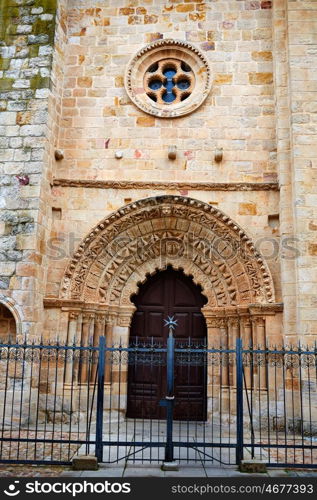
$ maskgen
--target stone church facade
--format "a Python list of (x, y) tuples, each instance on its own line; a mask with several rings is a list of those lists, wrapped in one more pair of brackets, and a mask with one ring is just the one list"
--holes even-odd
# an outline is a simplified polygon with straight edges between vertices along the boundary
[(316, 338), (316, 269), (317, 85), (316, 80), (317, 2), (302, 0), (191, 0), (14, 0), (1, 0), (0, 158), (1, 179), (0, 254), (0, 332), (2, 342), (13, 336), (30, 339), (41, 338), (86, 344), (104, 334), (112, 342), (129, 341), (129, 330), (135, 307), (131, 299), (141, 284), (167, 266), (180, 270), (200, 286), (207, 303), (201, 308), (208, 328), (208, 342), (231, 345), (239, 335), (247, 343), (314, 342)]

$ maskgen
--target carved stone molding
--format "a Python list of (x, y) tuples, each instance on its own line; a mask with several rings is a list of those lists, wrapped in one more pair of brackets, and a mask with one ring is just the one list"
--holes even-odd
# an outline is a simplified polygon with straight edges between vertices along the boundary
[[(210, 67), (207, 59), (203, 53), (196, 47), (186, 41), (169, 39), (164, 39), (153, 42), (144, 47), (135, 54), (128, 64), (125, 75), (125, 86), (127, 93), (134, 104), (147, 113), (156, 116), (170, 118), (185, 115), (197, 109), (204, 101), (210, 92), (212, 80)], [(151, 99), (149, 95), (148, 81), (151, 68), (157, 67), (172, 60), (174, 61), (175, 71), (178, 64), (184, 64), (189, 67), (191, 75), (190, 95), (186, 95), (186, 99), (182, 100), (176, 98), (174, 102), (165, 103), (159, 96), (155, 96), (155, 100)], [(182, 79), (186, 78), (186, 67), (183, 71), (183, 75), (179, 74)], [(163, 84), (164, 77), (161, 83)]]
[(250, 304), (248, 308), (251, 315), (271, 315), (269, 314), (275, 315), (276, 313), (283, 312), (283, 303), (274, 303), (270, 304)]
[(87, 188), (114, 189), (135, 189), (162, 190), (173, 190), (177, 191), (182, 190), (222, 191), (279, 191), (279, 186), (277, 182), (264, 183), (258, 182), (223, 183), (205, 182), (191, 182), (147, 181), (128, 181), (106, 180), (78, 179), (56, 178), (52, 181), (52, 186)]
[(110, 215), (94, 228), (79, 246), (65, 272), (60, 295), (61, 299), (82, 301), (86, 303), (102, 303), (120, 306), (130, 304), (130, 294), (137, 291), (137, 283), (146, 279), (146, 275), (169, 264), (180, 266), (200, 284), (207, 297), (209, 306), (221, 307), (251, 304), (266, 304), (274, 302), (274, 289), (270, 273), (260, 254), (256, 250), (252, 242), (240, 227), (220, 211), (207, 204), (194, 199), (177, 196), (159, 196), (141, 200), (126, 206)]

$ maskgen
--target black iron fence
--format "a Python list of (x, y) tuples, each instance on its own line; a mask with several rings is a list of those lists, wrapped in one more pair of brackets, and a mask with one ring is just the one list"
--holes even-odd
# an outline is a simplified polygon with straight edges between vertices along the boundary
[(317, 347), (309, 349), (302, 346), (265, 348), (243, 347), (240, 338), (233, 349), (209, 347), (191, 342), (177, 344), (171, 336), (167, 345), (159, 345), (153, 339), (146, 343), (123, 346), (106, 346), (105, 338), (101, 337), (97, 346), (26, 344), (0, 344), (0, 461), (12, 463), (36, 463), (69, 464), (76, 454), (95, 454), (99, 461), (111, 463), (123, 460), (131, 462), (160, 462), (173, 459), (179, 462), (201, 462), (209, 464), (238, 464), (242, 459), (259, 458), (271, 466), (317, 467)]

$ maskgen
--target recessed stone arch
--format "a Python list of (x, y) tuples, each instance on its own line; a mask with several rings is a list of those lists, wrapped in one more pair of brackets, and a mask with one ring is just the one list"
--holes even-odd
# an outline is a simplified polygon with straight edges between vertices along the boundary
[(0, 342), (15, 341), (21, 341), (22, 328), (21, 317), (20, 309), (13, 299), (4, 295), (0, 294), (0, 321), (1, 325), (0, 332)]
[(167, 264), (181, 266), (185, 273), (193, 275), (194, 281), (200, 284), (208, 300), (208, 306), (223, 307), (258, 303), (265, 304), (274, 303), (274, 287), (268, 267), (244, 231), (233, 221), (219, 210), (203, 202), (191, 198), (178, 196), (158, 196), (137, 201), (126, 206), (108, 216), (93, 229), (79, 246), (66, 271), (61, 286), (60, 297), (64, 299), (79, 300), (91, 303), (101, 303), (113, 306), (127, 305), (131, 294), (135, 293), (138, 282), (143, 280), (146, 274), (156, 269), (162, 269)]

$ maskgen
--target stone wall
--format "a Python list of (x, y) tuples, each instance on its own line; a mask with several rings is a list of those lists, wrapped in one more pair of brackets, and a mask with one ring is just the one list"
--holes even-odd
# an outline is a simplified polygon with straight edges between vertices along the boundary
[(296, 306), (297, 314), (296, 321), (297, 333), (312, 341), (317, 339), (317, 316), (316, 305), (317, 269), (317, 163), (317, 74), (317, 3), (312, 1), (297, 0), (287, 3), (289, 66), (289, 79), (291, 118), (291, 155), (293, 195), (293, 215), (295, 222), (295, 229), (300, 253), (296, 263)]
[[(1, 174), (0, 257), (0, 287), (3, 295), (11, 298), (23, 311), (23, 332), (37, 333), (41, 330), (43, 297), (58, 297), (60, 279), (73, 252), (89, 230), (109, 213), (132, 201), (160, 194), (173, 194), (197, 198), (214, 205), (240, 224), (268, 258), (278, 301), (284, 301), (284, 332), (291, 339), (303, 334), (307, 340), (314, 340), (316, 320), (315, 273), (317, 248), (315, 220), (316, 106), (316, 2), (304, 0), (224, 0), (216, 2), (169, 0), (108, 0), (0, 0), (1, 11), (0, 80), (0, 170)], [(123, 83), (126, 66), (133, 55), (148, 42), (173, 38), (196, 44), (210, 62), (213, 84), (211, 92), (200, 108), (187, 116), (167, 120), (148, 115), (136, 107), (127, 96)], [(274, 252), (280, 236), (294, 239), (300, 253), (298, 257)], [(176, 160), (167, 159), (169, 145), (176, 145)], [(222, 148), (223, 161), (215, 162), (215, 151)], [(55, 161), (55, 150), (62, 150), (64, 159)]]
[[(57, 177), (112, 179), (154, 180), (247, 181), (276, 181), (276, 156), (272, 52), (271, 1), (251, 1), (189, 2), (157, 0), (140, 2), (116, 1), (87, 1), (69, 0), (68, 5), (68, 39), (62, 108), (63, 119), (59, 137), (59, 147), (65, 151), (65, 159), (59, 163), (55, 173)], [(194, 43), (201, 49), (211, 64), (213, 88), (203, 106), (189, 116), (171, 120), (159, 119), (141, 112), (128, 98), (122, 82), (128, 62), (135, 52), (149, 42), (167, 38), (174, 38)], [(177, 145), (177, 157), (174, 162), (167, 159), (167, 144)], [(219, 165), (213, 160), (216, 147), (224, 147), (224, 161)], [(123, 151), (123, 158), (116, 161), (114, 152), (119, 149)]]
[(32, 333), (41, 318), (42, 301), (45, 270), (43, 259), (45, 252), (45, 233), (47, 229), (48, 204), (43, 199), (48, 190), (44, 188), (47, 172), (48, 107), (53, 46), (55, 27), (56, 0), (0, 0), (0, 29), (1, 33), (0, 58), (0, 135), (1, 210), (0, 221), (0, 287), (2, 292), (13, 299), (16, 304), (23, 307), (23, 333)]
[[(52, 237), (48, 253), (51, 258), (46, 297), (58, 297), (61, 279), (70, 257), (86, 234), (109, 213), (132, 201), (161, 194), (173, 194), (193, 197), (209, 203), (222, 210), (245, 229), (268, 258), (276, 290), (276, 301), (280, 300), (279, 262), (275, 250), (279, 235), (276, 159), (276, 142), (272, 50), (272, 17), (271, 2), (228, 1), (216, 2), (147, 1), (141, 2), (116, 1), (112, 2), (69, 1), (67, 15), (67, 40), (61, 116), (57, 146), (64, 154), (64, 159), (55, 163), (54, 172)], [(126, 67), (132, 56), (147, 43), (168, 38), (174, 38), (194, 43), (206, 56), (211, 67), (213, 86), (209, 96), (200, 108), (188, 116), (167, 120), (151, 116), (138, 109), (128, 98), (123, 84)], [(176, 160), (168, 160), (168, 145), (177, 145)], [(223, 160), (220, 164), (214, 160), (216, 148), (223, 148)], [(54, 324), (54, 313), (50, 312), (49, 323)], [(121, 160), (115, 157), (118, 150), (122, 152)], [(231, 189), (231, 183), (239, 183), (239, 187)], [(66, 328), (63, 319), (59, 330)], [(196, 183), (209, 183), (207, 188)], [(243, 183), (253, 183), (249, 188)]]

